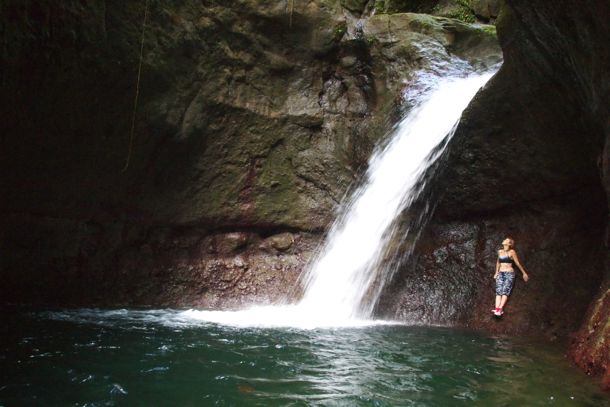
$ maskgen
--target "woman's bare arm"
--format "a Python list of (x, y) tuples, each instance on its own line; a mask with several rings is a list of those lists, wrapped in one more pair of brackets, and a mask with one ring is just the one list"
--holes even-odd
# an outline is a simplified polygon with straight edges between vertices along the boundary
[(524, 268), (521, 264), (519, 260), (518, 256), (515, 250), (512, 250), (512, 256), (515, 263), (522, 272), (523, 278), (525, 282), (526, 280), (526, 283), (529, 279), (528, 273), (526, 272)]

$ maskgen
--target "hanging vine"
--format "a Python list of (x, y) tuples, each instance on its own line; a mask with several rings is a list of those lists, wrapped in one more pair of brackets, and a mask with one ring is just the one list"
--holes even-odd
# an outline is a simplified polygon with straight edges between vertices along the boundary
[(135, 130), (136, 115), (138, 103), (140, 84), (142, 67), (145, 33), (147, 18), (148, 16), (149, 0), (146, 0), (145, 4), (144, 17), (142, 27), (140, 50), (135, 93), (133, 111), (131, 124), (129, 146), (125, 164), (121, 171), (124, 172), (128, 169), (130, 162), (132, 154)]
[(289, 10), (289, 28), (292, 28), (293, 15), (294, 7), (294, 0), (289, 0), (289, 5), (290, 3)]

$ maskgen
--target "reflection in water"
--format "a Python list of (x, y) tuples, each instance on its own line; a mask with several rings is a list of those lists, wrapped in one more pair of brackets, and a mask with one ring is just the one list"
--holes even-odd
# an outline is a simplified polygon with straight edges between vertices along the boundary
[(610, 400), (586, 377), (567, 363), (558, 349), (523, 339), (485, 337), (474, 333), (450, 329), (397, 326), (379, 326), (333, 329), (295, 329), (234, 328), (193, 320), (187, 321), (176, 311), (107, 311), (83, 310), (56, 313), (6, 314), (0, 322), (5, 329), (0, 354), (0, 369), (7, 373), (0, 387), (0, 405), (212, 405), (251, 405), (270, 406), (301, 405), (424, 406), (521, 405), (610, 406)]

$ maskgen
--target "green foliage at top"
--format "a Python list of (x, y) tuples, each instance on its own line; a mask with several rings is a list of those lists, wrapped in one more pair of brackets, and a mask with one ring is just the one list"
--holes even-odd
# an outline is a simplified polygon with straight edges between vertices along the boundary
[(339, 42), (347, 31), (347, 25), (345, 22), (341, 22), (336, 26), (334, 30), (333, 41), (335, 42)]
[(488, 34), (495, 36), (497, 36), (497, 32), (496, 27), (495, 25), (483, 25), (482, 24), (481, 29)]
[(453, 18), (467, 23), (474, 23), (476, 20), (476, 18), (471, 4), (472, 0), (455, 0), (458, 6), (456, 10), (445, 15), (445, 16), (449, 18)]

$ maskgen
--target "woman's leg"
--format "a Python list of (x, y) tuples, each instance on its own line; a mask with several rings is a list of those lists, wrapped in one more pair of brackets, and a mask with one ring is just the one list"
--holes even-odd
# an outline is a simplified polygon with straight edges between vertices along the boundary
[(501, 308), (501, 300), (505, 276), (504, 275), (505, 273), (500, 272), (496, 278), (496, 291), (495, 304), (495, 308), (496, 310), (500, 308)]
[(508, 297), (507, 295), (502, 295), (500, 298), (500, 303), (499, 308), (503, 308), (507, 301)]
[(505, 283), (504, 281), (505, 286), (504, 286), (500, 302), (500, 308), (502, 309), (505, 305), (512, 290), (514, 283), (515, 275), (514, 271), (509, 273), (505, 273)]

